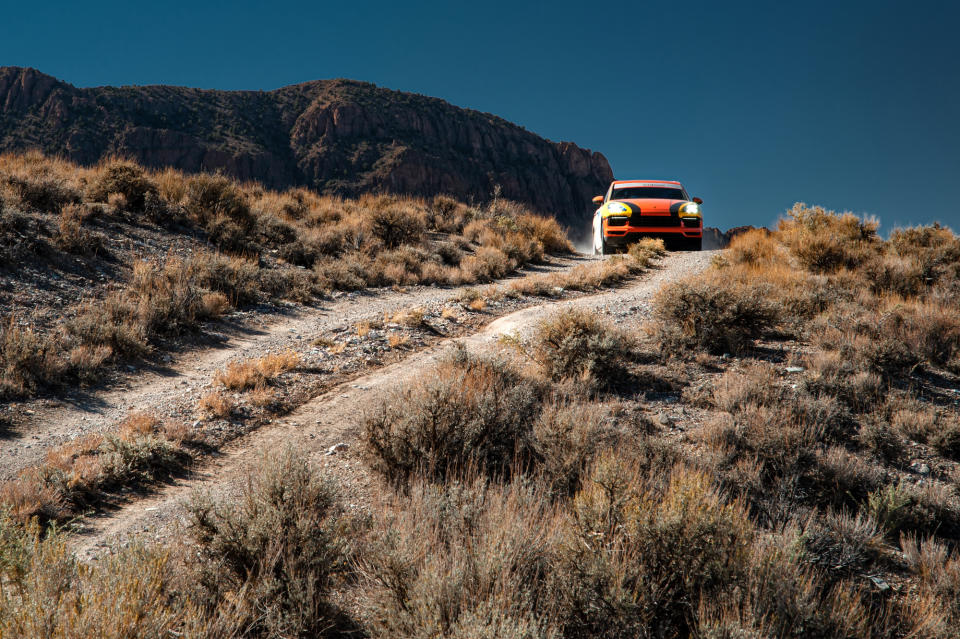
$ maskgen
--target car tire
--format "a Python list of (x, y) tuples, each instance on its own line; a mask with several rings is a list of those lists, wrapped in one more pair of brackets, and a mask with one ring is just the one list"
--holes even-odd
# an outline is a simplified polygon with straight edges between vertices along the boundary
[(606, 255), (610, 252), (602, 232), (602, 219), (599, 225), (595, 226), (593, 242), (593, 254), (601, 256)]
[(685, 250), (690, 251), (702, 251), (702, 237), (700, 238), (691, 238), (686, 240), (685, 245), (686, 243)]

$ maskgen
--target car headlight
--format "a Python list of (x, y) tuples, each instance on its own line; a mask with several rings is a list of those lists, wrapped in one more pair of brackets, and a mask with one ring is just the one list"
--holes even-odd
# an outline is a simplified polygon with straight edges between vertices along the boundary
[(689, 203), (684, 206), (684, 213), (689, 214), (696, 215), (700, 213), (700, 209), (698, 203)]
[(616, 202), (612, 202), (607, 205), (610, 212), (615, 213), (625, 213), (629, 211), (628, 207), (620, 203)]

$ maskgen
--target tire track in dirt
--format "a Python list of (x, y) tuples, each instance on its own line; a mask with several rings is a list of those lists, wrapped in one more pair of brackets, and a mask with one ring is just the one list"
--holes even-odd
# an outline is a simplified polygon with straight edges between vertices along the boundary
[[(190, 422), (194, 417), (184, 412), (182, 398), (192, 394), (192, 403), (218, 370), (234, 359), (258, 357), (279, 350), (303, 348), (309, 341), (308, 336), (341, 327), (349, 327), (362, 320), (407, 306), (424, 305), (449, 299), (470, 286), (457, 288), (417, 287), (404, 292), (388, 290), (345, 294), (335, 300), (314, 308), (299, 307), (283, 315), (260, 315), (250, 312), (240, 314), (248, 319), (240, 328), (220, 325), (219, 330), (227, 329), (231, 334), (219, 345), (172, 355), (169, 362), (158, 368), (136, 370), (110, 389), (92, 393), (75, 393), (51, 405), (34, 401), (30, 421), (18, 427), (17, 431), (0, 439), (0, 481), (14, 478), (22, 469), (42, 463), (48, 450), (84, 434), (109, 432), (132, 411), (148, 411), (157, 417)], [(552, 258), (550, 264), (520, 270), (518, 276), (539, 272), (564, 271), (591, 259), (581, 256), (572, 258)]]
[[(78, 556), (97, 556), (116, 543), (122, 543), (133, 535), (143, 533), (159, 538), (172, 534), (185, 519), (184, 502), (195, 490), (223, 497), (235, 494), (264, 453), (289, 446), (306, 453), (328, 472), (335, 475), (342, 488), (343, 497), (350, 508), (363, 508), (371, 502), (370, 493), (375, 483), (363, 464), (358, 448), (360, 416), (382, 397), (405, 382), (424, 377), (456, 341), (472, 352), (491, 352), (499, 348), (500, 336), (507, 334), (524, 336), (542, 319), (564, 308), (575, 307), (614, 317), (618, 322), (637, 327), (650, 317), (651, 300), (662, 285), (707, 269), (715, 252), (706, 251), (698, 253), (673, 253), (662, 259), (659, 265), (624, 287), (567, 300), (549, 301), (499, 317), (478, 332), (466, 337), (444, 340), (410, 355), (402, 361), (385, 366), (335, 387), (315, 397), (284, 417), (229, 444), (216, 456), (205, 462), (190, 476), (164, 485), (146, 497), (129, 502), (117, 510), (88, 518), (73, 545)], [(344, 442), (350, 447), (333, 455), (327, 454), (330, 447)]]

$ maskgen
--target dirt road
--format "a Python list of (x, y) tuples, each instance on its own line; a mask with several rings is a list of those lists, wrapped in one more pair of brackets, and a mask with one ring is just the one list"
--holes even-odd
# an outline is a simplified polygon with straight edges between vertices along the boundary
[[(548, 300), (497, 318), (475, 333), (456, 339), (440, 340), (410, 354), (401, 361), (377, 368), (312, 398), (290, 414), (228, 444), (198, 466), (190, 476), (162, 485), (147, 496), (132, 496), (119, 508), (87, 518), (79, 526), (74, 548), (80, 556), (96, 556), (114, 544), (144, 532), (159, 537), (170, 534), (184, 515), (183, 502), (196, 490), (220, 495), (233, 493), (265, 452), (290, 445), (315, 457), (320, 466), (337, 475), (349, 506), (361, 509), (368, 502), (372, 482), (358, 452), (360, 416), (386, 394), (408, 381), (429, 374), (434, 363), (458, 341), (474, 352), (489, 352), (500, 348), (499, 336), (506, 334), (523, 336), (545, 317), (567, 306), (582, 307), (635, 330), (649, 317), (652, 297), (664, 283), (699, 273), (709, 265), (714, 252), (706, 251), (698, 253), (670, 253), (657, 266), (621, 288), (565, 300)], [(457, 292), (446, 289), (420, 289), (403, 293), (392, 292), (377, 296), (354, 296), (314, 311), (299, 311), (252, 332), (232, 338), (218, 348), (182, 356), (163, 371), (154, 371), (132, 378), (128, 388), (116, 388), (83, 404), (66, 405), (46, 411), (37, 422), (35, 432), (14, 441), (0, 441), (3, 476), (42, 459), (44, 450), (78, 434), (107, 429), (130, 410), (143, 410), (162, 415), (194, 401), (214, 372), (242, 353), (244, 358), (281, 348), (301, 349), (307, 343), (304, 337), (325, 326), (352, 325), (361, 318), (403, 307), (449, 298)], [(559, 269), (571, 268), (583, 258), (555, 265)], [(328, 454), (332, 445), (345, 444), (335, 455)]]

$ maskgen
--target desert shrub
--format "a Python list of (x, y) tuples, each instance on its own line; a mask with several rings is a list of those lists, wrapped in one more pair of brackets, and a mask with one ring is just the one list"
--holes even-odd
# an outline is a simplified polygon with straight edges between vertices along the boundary
[(43, 385), (58, 381), (65, 369), (65, 365), (60, 356), (60, 347), (54, 338), (39, 335), (29, 328), (19, 326), (12, 316), (7, 322), (0, 321), (0, 397), (8, 398), (34, 392)]
[(425, 216), (422, 210), (410, 203), (395, 202), (373, 210), (369, 214), (372, 232), (378, 238), (389, 248), (396, 248), (405, 244), (415, 244), (421, 241), (426, 230), (426, 223)]
[(295, 368), (300, 364), (300, 356), (291, 350), (270, 354), (258, 359), (229, 363), (225, 371), (216, 373), (214, 381), (231, 390), (248, 390), (274, 381), (278, 376)]
[(711, 487), (707, 476), (677, 466), (662, 489), (615, 455), (605, 455), (596, 462), (587, 481), (572, 504), (573, 516), (564, 546), (561, 569), (564, 598), (562, 609), (566, 636), (609, 637), (638, 636), (686, 636), (695, 626), (700, 601), (737, 587), (746, 579), (754, 530), (739, 504), (727, 504)]
[(121, 294), (112, 294), (98, 304), (89, 303), (80, 307), (76, 316), (66, 322), (65, 329), (71, 340), (79, 346), (108, 347), (117, 355), (133, 357), (145, 355), (151, 350), (145, 328), (137, 319), (137, 308)]
[(191, 257), (188, 263), (188, 269), (195, 274), (197, 285), (224, 294), (233, 305), (241, 306), (257, 302), (260, 296), (259, 283), (263, 273), (254, 262), (240, 258), (225, 255), (210, 251), (197, 253)]
[(189, 178), (184, 199), (185, 210), (192, 219), (205, 228), (212, 242), (222, 249), (234, 251), (241, 251), (252, 248), (250, 241), (250, 234), (254, 227), (256, 219), (249, 206), (247, 199), (234, 182), (221, 175), (201, 174)]
[(629, 361), (634, 345), (628, 337), (614, 327), (604, 323), (591, 313), (575, 309), (570, 309), (561, 312), (539, 324), (532, 339), (532, 353), (550, 378), (556, 381), (564, 379), (579, 379), (602, 388), (609, 388), (625, 381), (628, 374), (625, 364)]
[(431, 226), (438, 231), (452, 233), (458, 233), (462, 231), (465, 225), (475, 217), (477, 212), (454, 198), (441, 194), (434, 197), (430, 205), (431, 221)]
[(21, 176), (9, 175), (4, 176), (6, 184), (16, 197), (23, 208), (48, 213), (58, 213), (62, 207), (68, 204), (80, 202), (80, 194), (66, 183), (64, 179), (55, 175), (45, 175), (42, 171), (32, 175)]
[(847, 584), (825, 585), (818, 570), (798, 561), (794, 540), (788, 535), (778, 535), (762, 540), (755, 546), (744, 585), (716, 601), (701, 605), (697, 628), (698, 636), (714, 639), (728, 639), (734, 637), (779, 637), (824, 639), (832, 638), (865, 639), (887, 631), (886, 610)]
[(960, 426), (956, 423), (948, 423), (943, 425), (933, 433), (930, 439), (931, 445), (941, 454), (951, 459), (960, 459)]
[(722, 260), (723, 264), (756, 266), (770, 266), (782, 261), (781, 246), (768, 229), (752, 229), (744, 233), (739, 234), (733, 237), (728, 248), (717, 259)]
[(779, 235), (804, 268), (815, 273), (830, 273), (842, 268), (854, 269), (874, 256), (881, 245), (875, 233), (879, 224), (873, 220), (866, 220), (849, 213), (839, 215), (819, 207), (808, 207), (798, 202), (788, 213), (788, 218), (781, 221), (778, 227)]
[(156, 195), (159, 191), (154, 184), (145, 174), (144, 170), (136, 163), (123, 160), (115, 159), (107, 162), (99, 168), (87, 191), (87, 199), (96, 202), (107, 202), (110, 195), (117, 193), (122, 194), (127, 207), (133, 212), (144, 212), (148, 195)]
[(806, 390), (812, 394), (823, 394), (835, 397), (857, 413), (871, 410), (886, 390), (886, 386), (880, 376), (871, 370), (860, 370), (851, 356), (851, 348), (840, 349), (814, 352), (805, 359), (810, 371), (801, 383)]
[(517, 218), (517, 226), (522, 233), (540, 244), (543, 251), (549, 254), (567, 254), (573, 252), (573, 248), (566, 234), (556, 219), (529, 214), (523, 214)]
[(495, 247), (481, 246), (474, 253), (463, 258), (460, 267), (460, 278), (463, 283), (472, 283), (476, 282), (485, 283), (501, 278), (508, 274), (515, 266), (503, 251)]
[(885, 482), (885, 472), (877, 465), (839, 446), (833, 446), (825, 450), (821, 449), (816, 451), (816, 466), (811, 476), (813, 488), (816, 492), (816, 497), (821, 504), (827, 504), (837, 507), (855, 508), (867, 501), (869, 493), (880, 487)]
[(502, 362), (473, 357), (461, 349), (441, 363), (430, 380), (418, 383), (395, 393), (364, 418), (364, 438), (372, 467), (393, 483), (403, 486), (416, 472), (437, 480), (453, 477), (472, 466), (493, 477), (508, 473), (517, 460), (529, 459), (533, 429), (538, 417), (543, 389)]
[(815, 521), (811, 518), (800, 538), (803, 550), (803, 561), (823, 567), (831, 577), (847, 577), (866, 572), (880, 560), (884, 553), (884, 545), (883, 532), (874, 520), (862, 515), (853, 515), (828, 511)]
[(203, 291), (197, 284), (189, 264), (177, 258), (169, 258), (163, 266), (144, 261), (136, 262), (127, 294), (137, 307), (137, 320), (147, 335), (176, 334), (195, 328), (203, 319), (210, 319), (203, 314), (210, 310), (203, 302)]
[(666, 353), (679, 354), (688, 349), (704, 349), (714, 354), (742, 352), (749, 347), (752, 341), (774, 326), (778, 318), (778, 309), (766, 300), (764, 291), (755, 286), (732, 283), (719, 277), (702, 276), (694, 280), (681, 281), (667, 286), (658, 293), (654, 302), (655, 315), (658, 321), (658, 335)]
[(533, 428), (533, 453), (536, 460), (536, 473), (548, 496), (572, 496), (581, 486), (581, 480), (595, 458), (601, 451), (614, 447), (624, 440), (629, 440), (636, 435), (619, 426), (604, 408), (597, 404), (572, 401), (556, 400), (546, 403)]
[(264, 458), (258, 472), (250, 477), (236, 503), (218, 502), (208, 497), (196, 496), (188, 507), (191, 517), (189, 531), (197, 545), (201, 564), (197, 572), (201, 601), (210, 614), (228, 614), (234, 620), (240, 636), (302, 637), (325, 636), (335, 629), (339, 615), (331, 600), (331, 589), (337, 578), (347, 572), (351, 556), (350, 543), (358, 524), (345, 514), (333, 484), (319, 475), (302, 456), (289, 450)]
[(103, 249), (101, 237), (91, 232), (83, 227), (83, 222), (85, 215), (85, 211), (80, 205), (68, 204), (62, 208), (59, 218), (57, 230), (53, 238), (54, 245), (61, 250), (78, 255), (92, 255)]
[(883, 420), (874, 419), (866, 419), (861, 425), (858, 435), (859, 443), (880, 459), (889, 463), (898, 464), (903, 462), (907, 453), (907, 445), (901, 435), (893, 429)]
[(364, 289), (367, 285), (367, 278), (368, 260), (362, 255), (358, 253), (351, 253), (338, 258), (328, 258), (317, 261), (314, 268), (318, 281), (319, 286), (332, 290), (341, 290), (350, 291)]
[(508, 639), (561, 636), (557, 615), (551, 616), (555, 589), (562, 588), (550, 574), (558, 542), (559, 515), (535, 490), (517, 483), (501, 487), (478, 481), (443, 484), (416, 483), (410, 490), (410, 496), (380, 515), (375, 538), (361, 560), (361, 568), (370, 587), (366, 605), (375, 635), (401, 638), (428, 637), (501, 637)]
[(627, 252), (635, 264), (641, 268), (647, 268), (653, 260), (666, 254), (666, 250), (663, 240), (658, 238), (642, 238), (638, 241), (630, 245)]
[(28, 639), (56, 637), (101, 637), (105, 639), (122, 639), (130, 637), (157, 637), (174, 635), (199, 621), (191, 614), (188, 603), (178, 599), (169, 555), (161, 549), (137, 544), (122, 548), (94, 563), (82, 563), (69, 548), (67, 537), (61, 533), (42, 534), (37, 526), (23, 527), (0, 510), (0, 580), (5, 585), (0, 591), (0, 635)]

